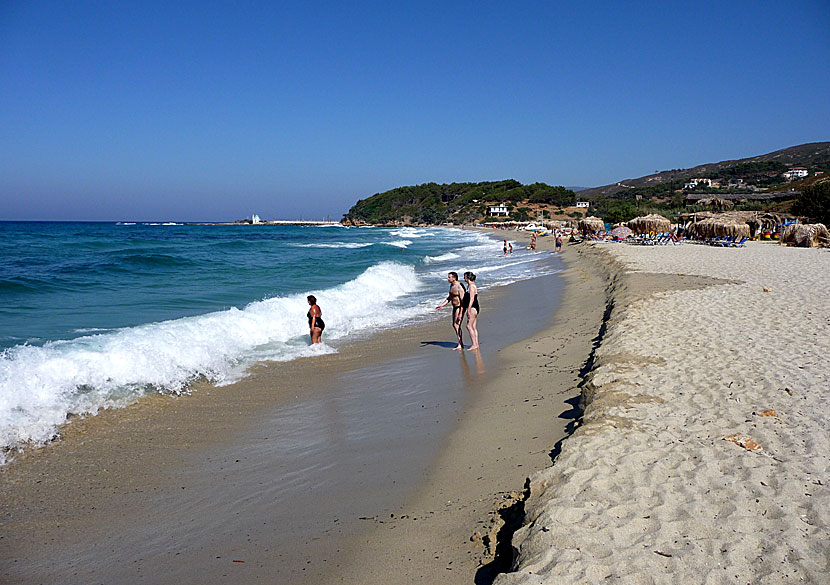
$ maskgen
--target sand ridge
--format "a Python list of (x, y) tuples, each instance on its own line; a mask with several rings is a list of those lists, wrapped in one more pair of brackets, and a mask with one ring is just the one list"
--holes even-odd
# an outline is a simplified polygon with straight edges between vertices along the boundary
[[(826, 583), (830, 568), (830, 435), (828, 356), (830, 352), (830, 254), (826, 251), (787, 248), (753, 242), (742, 250), (695, 246), (641, 247), (607, 244), (586, 245), (580, 252), (583, 257), (601, 255), (613, 274), (608, 284), (613, 306), (583, 397), (586, 407), (581, 427), (565, 441), (555, 465), (532, 476), (524, 527), (517, 532), (513, 543), (519, 553), (514, 572), (498, 576), (496, 584), (561, 583), (728, 583), (743, 584)], [(661, 275), (689, 285), (685, 290), (649, 289), (647, 275)]]

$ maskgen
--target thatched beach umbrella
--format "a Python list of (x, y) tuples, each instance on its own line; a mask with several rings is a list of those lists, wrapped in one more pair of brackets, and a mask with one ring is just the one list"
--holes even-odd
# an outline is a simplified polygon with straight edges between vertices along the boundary
[(604, 221), (600, 218), (594, 216), (590, 216), (579, 221), (578, 228), (583, 231), (594, 232), (598, 232), (604, 230)]
[(694, 224), (691, 228), (698, 237), (706, 238), (730, 236), (744, 238), (750, 237), (750, 227), (745, 221), (727, 216), (717, 216), (708, 218)]
[(648, 214), (650, 215), (638, 217), (628, 222), (627, 225), (635, 234), (650, 233), (659, 233), (671, 231), (671, 222), (666, 218), (657, 214)]
[(730, 209), (733, 207), (733, 203), (731, 201), (721, 198), (712, 196), (714, 197), (705, 198), (698, 201), (697, 205), (715, 207), (721, 209)]
[(780, 244), (801, 247), (830, 247), (830, 233), (825, 225), (820, 224), (797, 224), (786, 226), (786, 227), (781, 237)]

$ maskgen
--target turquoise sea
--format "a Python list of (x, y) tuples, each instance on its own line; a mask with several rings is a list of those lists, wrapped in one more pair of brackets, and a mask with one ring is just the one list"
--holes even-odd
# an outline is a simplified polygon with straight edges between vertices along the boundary
[[(100, 408), (121, 407), (150, 392), (182, 393), (197, 379), (223, 385), (241, 378), (250, 365), (265, 360), (284, 361), (318, 353), (337, 352), (337, 347), (378, 330), (438, 316), (433, 307), (446, 296), (446, 271), (476, 271), (481, 290), (551, 272), (550, 263), (539, 262), (544, 254), (523, 249), (503, 258), (500, 241), (475, 231), (443, 228), (366, 228), (247, 225), (231, 226), (131, 223), (0, 222), (0, 447), (7, 449), (52, 440), (69, 414), (96, 413)], [(316, 294), (327, 325), (322, 348), (309, 346), (305, 295)]]

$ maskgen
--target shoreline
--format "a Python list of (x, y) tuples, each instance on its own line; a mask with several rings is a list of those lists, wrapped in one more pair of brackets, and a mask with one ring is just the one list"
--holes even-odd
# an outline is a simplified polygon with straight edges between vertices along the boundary
[[(523, 514), (527, 474), (551, 466), (564, 439), (573, 431), (581, 412), (578, 406), (582, 377), (598, 336), (605, 308), (605, 290), (593, 266), (587, 267), (565, 246), (564, 292), (552, 320), (539, 334), (501, 349), (498, 374), (479, 383), (473, 403), (461, 413), (458, 426), (448, 438), (440, 456), (429, 469), (422, 487), (391, 517), (375, 519), (371, 526), (350, 540), (345, 547), (347, 563), (335, 567), (319, 582), (323, 584), (441, 583), (446, 584), (489, 583), (512, 564), (511, 537)], [(530, 242), (530, 234), (516, 233), (510, 239), (525, 245)], [(539, 238), (539, 249), (553, 250), (553, 238)]]
[[(5, 560), (0, 572), (10, 583), (40, 579), (85, 582), (84, 576), (120, 578), (127, 574), (133, 583), (196, 579), (203, 583), (221, 582), (235, 549), (246, 563), (234, 563), (231, 569), (256, 580), (270, 569), (293, 561), (298, 567), (293, 582), (305, 578), (314, 583), (302, 554), (314, 554), (319, 574), (335, 556), (340, 542), (363, 528), (367, 522), (333, 517), (321, 524), (310, 523), (302, 505), (283, 502), (279, 485), (267, 485), (286, 470), (281, 466), (263, 472), (262, 461), (274, 466), (279, 458), (299, 464), (289, 477), (308, 475), (300, 467), (309, 460), (307, 455), (280, 454), (264, 431), (282, 433), (298, 412), (301, 420), (324, 408), (329, 409), (327, 427), (347, 438), (355, 432), (337, 422), (343, 407), (328, 388), (335, 387), (344, 371), (360, 373), (359, 379), (379, 384), (394, 374), (372, 365), (390, 363), (412, 367), (432, 355), (453, 360), (444, 365), (434, 361), (430, 377), (458, 370), (458, 353), (440, 351), (441, 343), (425, 340), (449, 338), (443, 320), (386, 332), (354, 344), (340, 353), (253, 368), (250, 378), (225, 388), (201, 385), (193, 396), (151, 396), (134, 407), (101, 412), (98, 416), (74, 419), (64, 430), (61, 441), (25, 453), (0, 471), (3, 527), (2, 546)], [(427, 434), (429, 444), (399, 444), (397, 453), (405, 454), (391, 475), (355, 470), (354, 484), (334, 498), (356, 513), (366, 507), (365, 494), (377, 492), (380, 500), (371, 502), (377, 509), (393, 509), (399, 496), (384, 496), (385, 486), (419, 484), (418, 469), (435, 457), (436, 441), (454, 425), (465, 402), (458, 389), (446, 394), (436, 380), (424, 391), (443, 392), (422, 398), (429, 407), (417, 422), (440, 412), (440, 424)], [(274, 526), (256, 528), (254, 520), (263, 515), (256, 502), (263, 495), (268, 497), (265, 516), (281, 517), (299, 529), (295, 543), (282, 542), (276, 555), (272, 551), (280, 540)], [(209, 530), (193, 531), (201, 524), (216, 530), (250, 531), (246, 544), (237, 542), (221, 555), (206, 556), (207, 547), (221, 547)], [(493, 309), (499, 294), (510, 296), (509, 285), (502, 294), (493, 289), (486, 318), (495, 320), (488, 334), (493, 335), (500, 318)], [(349, 396), (368, 409), (378, 405), (354, 388)], [(237, 510), (240, 485), (254, 496)], [(212, 502), (212, 512), (201, 521), (203, 502)], [(195, 543), (205, 543), (202, 552), (187, 549)], [(412, 355), (420, 339), (422, 358)], [(312, 408), (309, 412), (296, 411), (298, 403)], [(318, 475), (322, 487), (329, 481), (325, 473)], [(338, 463), (333, 455), (321, 467)], [(348, 453), (360, 453), (358, 447), (345, 447)], [(474, 381), (476, 363), (468, 363)], [(239, 482), (235, 491), (223, 483)], [(141, 545), (138, 551), (125, 550), (136, 543)], [(324, 534), (329, 544), (318, 542)], [(399, 408), (394, 401), (386, 408)]]

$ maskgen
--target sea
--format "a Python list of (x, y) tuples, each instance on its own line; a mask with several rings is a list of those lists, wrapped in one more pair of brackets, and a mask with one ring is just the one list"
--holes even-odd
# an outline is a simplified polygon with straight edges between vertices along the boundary
[[(381, 330), (444, 316), (434, 309), (447, 295), (447, 271), (474, 271), (484, 300), (488, 288), (555, 272), (557, 265), (545, 260), (550, 254), (517, 247), (512, 255), (502, 255), (501, 231), (492, 237), (479, 231), (448, 228), (399, 228), (324, 226), (218, 225), (135, 222), (101, 223), (40, 222), (0, 222), (0, 465), (17, 450), (60, 438), (60, 427), (72, 415), (96, 414), (100, 409), (125, 407), (148, 393), (185, 394), (197, 380), (224, 386), (242, 378), (253, 364), (337, 352), (339, 347)], [(306, 295), (316, 295), (326, 324), (322, 345), (309, 345)]]

